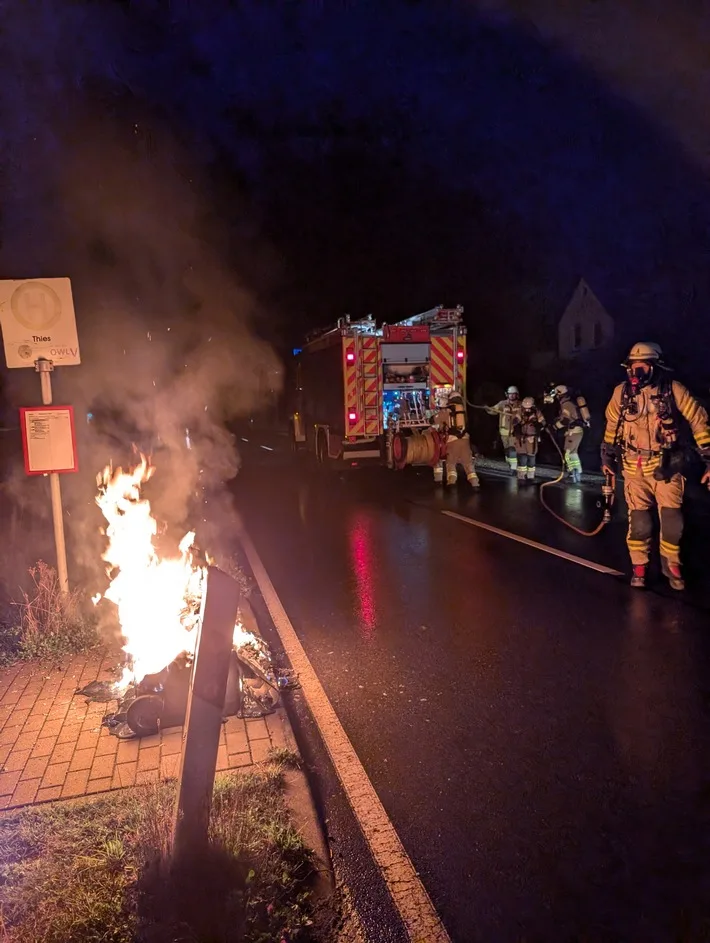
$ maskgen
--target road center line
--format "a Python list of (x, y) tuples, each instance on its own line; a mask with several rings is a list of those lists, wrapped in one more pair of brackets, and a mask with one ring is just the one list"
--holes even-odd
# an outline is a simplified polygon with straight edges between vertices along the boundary
[(466, 523), (520, 543), (604, 574), (617, 577), (624, 576), (623, 572), (605, 566), (538, 542), (448, 510), (444, 510), (440, 513)]
[(251, 539), (245, 531), (241, 529), (240, 538), (253, 573), (292, 666), (298, 676), (304, 696), (314, 717), (351, 806), (376, 862), (382, 873), (393, 901), (413, 943), (450, 943), (450, 939), (417, 873), (364, 768), (339, 720), (291, 623)]

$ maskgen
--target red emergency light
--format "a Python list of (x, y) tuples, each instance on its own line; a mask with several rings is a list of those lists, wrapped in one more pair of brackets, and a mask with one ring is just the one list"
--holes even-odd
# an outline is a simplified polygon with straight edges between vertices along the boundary
[(348, 414), (348, 418), (351, 423), (355, 423), (357, 420), (357, 413), (354, 411), (350, 411)]
[(464, 351), (460, 348), (457, 352), (457, 359), (459, 362), (463, 362), (464, 358)]
[(346, 359), (348, 363), (353, 363), (355, 360), (355, 354), (350, 351), (346, 353)]

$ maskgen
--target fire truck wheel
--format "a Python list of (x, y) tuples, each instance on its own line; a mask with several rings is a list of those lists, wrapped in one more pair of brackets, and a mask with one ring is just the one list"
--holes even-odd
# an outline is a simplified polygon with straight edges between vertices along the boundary
[(323, 468), (327, 468), (330, 463), (326, 436), (324, 432), (320, 431), (319, 430), (317, 442), (317, 458), (319, 463)]

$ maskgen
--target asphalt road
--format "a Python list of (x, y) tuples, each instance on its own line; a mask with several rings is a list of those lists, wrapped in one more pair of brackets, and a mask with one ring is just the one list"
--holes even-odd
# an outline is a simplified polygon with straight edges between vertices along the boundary
[[(565, 530), (542, 510), (535, 488), (522, 490), (502, 476), (486, 476), (481, 494), (438, 492), (425, 470), (403, 475), (371, 469), (329, 477), (290, 457), (279, 441), (253, 435), (242, 445), (244, 465), (235, 487), (240, 511), (276, 589), (344, 727), (454, 941), (657, 941), (706, 939), (710, 929), (710, 654), (707, 586), (701, 583), (706, 520), (700, 507), (688, 531), (694, 587), (681, 599), (659, 584), (658, 591), (633, 592), (626, 583), (441, 514), (447, 509), (613, 568), (626, 569), (623, 520), (617, 520), (599, 538), (585, 539)], [(590, 527), (600, 514), (591, 490), (558, 489), (558, 505), (572, 520)]]

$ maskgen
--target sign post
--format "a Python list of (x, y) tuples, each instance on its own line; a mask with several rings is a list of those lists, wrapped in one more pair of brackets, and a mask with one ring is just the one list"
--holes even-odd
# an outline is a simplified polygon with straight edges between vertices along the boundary
[[(42, 404), (52, 406), (51, 373), (55, 366), (80, 365), (77, 329), (70, 282), (69, 278), (49, 278), (45, 279), (0, 280), (0, 321), (7, 365), (10, 369), (33, 367), (40, 375)], [(76, 454), (73, 442), (73, 421), (70, 417), (71, 445), (74, 457), (74, 468), (40, 467), (31, 470), (29, 458), (33, 446), (44, 441), (44, 453), (49, 456), (50, 465), (54, 464), (53, 451), (60, 447), (62, 425), (37, 423), (33, 426), (35, 442), (26, 425), (24, 431), (25, 458), (28, 474), (49, 474), (58, 577), (61, 590), (67, 593), (69, 588), (59, 471), (76, 471)], [(25, 409), (22, 414), (24, 424), (29, 411)]]
[[(57, 561), (57, 572), (61, 591), (65, 593), (69, 592), (68, 572), (61, 495), (61, 489), (58, 471), (49, 471), (50, 490), (53, 522)], [(36, 370), (40, 375), (42, 403), (47, 406), (51, 405), (53, 400), (51, 381), (51, 373), (54, 365), (49, 361), (40, 358), (36, 363)]]

